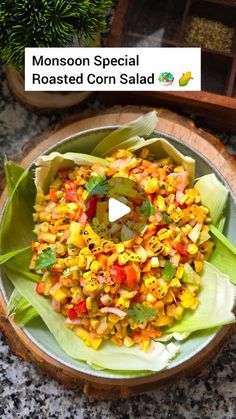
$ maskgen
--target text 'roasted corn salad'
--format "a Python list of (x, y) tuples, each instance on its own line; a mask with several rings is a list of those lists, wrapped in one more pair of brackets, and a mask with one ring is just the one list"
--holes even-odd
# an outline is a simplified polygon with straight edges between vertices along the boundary
[[(201, 204), (197, 190), (190, 184), (188, 172), (173, 162), (170, 157), (160, 160), (155, 160), (148, 149), (143, 148), (138, 156), (126, 150), (119, 150), (105, 159), (110, 162), (110, 167), (104, 167), (98, 164), (90, 166), (76, 166), (72, 169), (60, 168), (46, 195), (38, 195), (34, 215), (36, 240), (32, 243), (33, 255), (30, 267), (43, 277), (36, 287), (37, 292), (52, 299), (52, 308), (66, 317), (65, 325), (70, 328), (89, 346), (96, 350), (106, 340), (110, 340), (117, 345), (131, 346), (138, 343), (142, 350), (148, 350), (152, 339), (158, 339), (165, 333), (165, 329), (181, 318), (185, 310), (195, 310), (199, 303), (198, 296), (200, 285), (199, 274), (203, 267), (203, 261), (209, 257), (214, 244), (210, 239), (208, 209)], [(141, 206), (136, 195), (130, 197), (129, 204), (132, 210), (124, 229), (124, 217), (109, 225), (107, 210), (107, 199), (112, 188), (112, 178), (129, 179), (142, 188), (146, 196)], [(146, 216), (146, 221), (138, 235), (135, 227), (142, 216)]]

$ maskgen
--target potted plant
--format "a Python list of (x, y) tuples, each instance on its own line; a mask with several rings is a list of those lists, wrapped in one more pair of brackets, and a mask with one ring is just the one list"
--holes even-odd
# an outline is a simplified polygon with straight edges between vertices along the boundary
[(86, 92), (25, 92), (24, 87), (24, 51), (26, 47), (64, 47), (85, 45), (96, 46), (100, 45), (100, 33), (105, 31), (107, 24), (106, 17), (108, 12), (113, 0), (6, 0), (1, 0), (0, 5), (0, 59), (7, 64), (7, 80), (10, 88), (15, 95), (20, 101), (29, 106), (47, 110), (54, 109), (60, 109), (74, 105), (88, 97), (90, 93)]

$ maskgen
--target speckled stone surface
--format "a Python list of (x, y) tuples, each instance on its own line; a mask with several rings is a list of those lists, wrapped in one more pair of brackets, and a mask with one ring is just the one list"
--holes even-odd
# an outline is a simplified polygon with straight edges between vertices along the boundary
[[(24, 363), (11, 353), (3, 336), (0, 341), (0, 419), (47, 419), (52, 418), (65, 419), (69, 418), (86, 419), (106, 419), (110, 418), (119, 419), (147, 418), (172, 419), (232, 419), (236, 417), (236, 336), (233, 337), (217, 359), (211, 364), (204, 378), (194, 378), (184, 379), (166, 389), (149, 393), (145, 395), (125, 400), (104, 402), (91, 402), (79, 391), (70, 391), (44, 374), (32, 364)], [(21, 150), (22, 145), (31, 137), (59, 120), (63, 115), (40, 115), (27, 110), (15, 101), (9, 92), (6, 84), (4, 71), (0, 67), (0, 171), (5, 153), (10, 158), (14, 158)], [(231, 152), (236, 154), (236, 136), (220, 135), (221, 140), (226, 144)], [(90, 106), (94, 106), (93, 102)]]

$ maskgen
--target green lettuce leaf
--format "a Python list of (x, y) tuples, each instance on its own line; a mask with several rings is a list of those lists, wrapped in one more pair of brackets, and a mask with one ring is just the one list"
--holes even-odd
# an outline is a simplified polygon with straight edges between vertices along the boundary
[[(31, 242), (32, 238), (33, 220), (32, 214), (35, 197), (35, 188), (32, 176), (30, 172), (13, 163), (7, 163), (5, 165), (6, 177), (9, 183), (8, 187), (10, 194), (5, 206), (0, 229), (0, 249), (3, 259), (11, 252), (23, 251)], [(13, 182), (16, 182), (14, 187)], [(7, 257), (9, 261), (9, 254)]]
[(17, 290), (18, 289), (14, 289), (7, 306), (8, 315), (13, 318), (16, 323), (20, 325), (24, 325), (26, 324), (31, 320), (36, 317), (38, 317), (38, 313), (37, 312), (33, 307)]
[(72, 168), (76, 165), (92, 165), (96, 163), (100, 164), (102, 166), (109, 167), (110, 163), (104, 159), (95, 156), (79, 153), (74, 153), (70, 152), (62, 154), (57, 152), (53, 152), (48, 155), (39, 157), (35, 163), (36, 167), (35, 176), (35, 183), (38, 193), (47, 193), (48, 188), (52, 180), (55, 176), (60, 168)]
[(166, 367), (171, 359), (176, 355), (179, 349), (178, 345), (171, 343), (165, 345), (159, 342), (153, 342), (151, 350), (147, 352), (142, 351), (136, 346), (129, 348), (124, 346), (119, 347), (107, 341), (98, 351), (96, 351), (86, 346), (80, 338), (76, 336), (74, 332), (64, 326), (65, 318), (60, 314), (53, 311), (49, 300), (39, 295), (35, 291), (35, 284), (25, 278), (21, 273), (13, 271), (6, 266), (4, 270), (16, 289), (33, 307), (43, 320), (54, 337), (63, 350), (72, 358), (88, 362), (102, 368), (123, 371), (125, 365), (127, 365), (129, 370), (138, 371), (142, 370), (159, 371)]
[(175, 332), (182, 333), (191, 333), (199, 330), (208, 329), (221, 326), (235, 322), (235, 317), (232, 311), (234, 306), (236, 294), (236, 287), (230, 282), (229, 277), (221, 272), (214, 266), (211, 263), (205, 262), (203, 272), (201, 276), (201, 289), (199, 295), (200, 303), (196, 310), (187, 309), (182, 319), (166, 330), (166, 333), (171, 333)]
[(5, 263), (11, 259), (19, 254), (20, 254), (30, 249), (30, 246), (28, 246), (28, 247), (20, 249), (6, 253), (2, 255), (0, 255), (0, 265), (4, 264)]
[(132, 146), (135, 146), (136, 143), (143, 143), (144, 139), (139, 137), (148, 136), (152, 134), (156, 127), (158, 119), (155, 111), (152, 111), (143, 115), (137, 119), (131, 122), (116, 129), (106, 136), (100, 143), (96, 145), (91, 154), (99, 156), (104, 157), (110, 154), (114, 151), (119, 148), (123, 148), (132, 150)]
[(210, 230), (213, 236), (213, 239), (215, 243), (214, 251), (212, 253), (208, 261), (212, 264), (222, 272), (229, 276), (232, 282), (236, 285), (236, 247), (217, 229), (214, 225), (210, 225)]
[(210, 216), (214, 225), (216, 225), (222, 215), (223, 210), (227, 201), (229, 192), (225, 186), (218, 180), (214, 173), (206, 175), (199, 178), (195, 184), (195, 187), (199, 192), (202, 204), (209, 209)]

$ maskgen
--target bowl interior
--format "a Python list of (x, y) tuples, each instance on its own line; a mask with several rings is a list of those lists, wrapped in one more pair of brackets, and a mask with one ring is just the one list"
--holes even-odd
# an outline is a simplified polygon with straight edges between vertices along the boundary
[[(34, 319), (23, 329), (28, 336), (36, 345), (50, 356), (63, 364), (68, 366), (76, 370), (91, 375), (106, 378), (120, 379), (123, 378), (132, 378), (140, 376), (152, 375), (156, 373), (146, 371), (138, 372), (127, 371), (126, 373), (108, 370), (95, 370), (85, 363), (71, 358), (65, 354), (45, 325), (40, 319)], [(69, 152), (77, 152), (89, 154), (96, 144), (100, 142), (102, 138), (114, 129), (115, 126), (90, 130), (81, 133), (75, 136), (67, 138), (57, 143), (52, 147), (46, 150), (44, 154), (47, 154), (53, 151), (57, 151), (62, 153)], [(181, 351), (170, 363), (167, 369), (171, 369), (188, 360), (195, 355), (210, 343), (217, 333), (217, 329), (212, 329), (192, 334), (191, 338), (181, 342)], [(157, 131), (152, 136), (161, 136), (165, 138), (181, 152), (195, 159), (196, 163), (196, 177), (214, 172), (221, 181), (230, 189), (222, 176), (214, 166), (203, 156), (193, 149), (180, 142), (180, 141)], [(226, 210), (227, 222), (225, 229), (225, 234), (236, 246), (236, 238), (234, 233), (236, 230), (236, 207), (235, 198), (231, 190)], [(12, 290), (12, 286), (8, 280), (3, 275), (1, 283), (1, 287), (5, 298), (8, 302)]]

